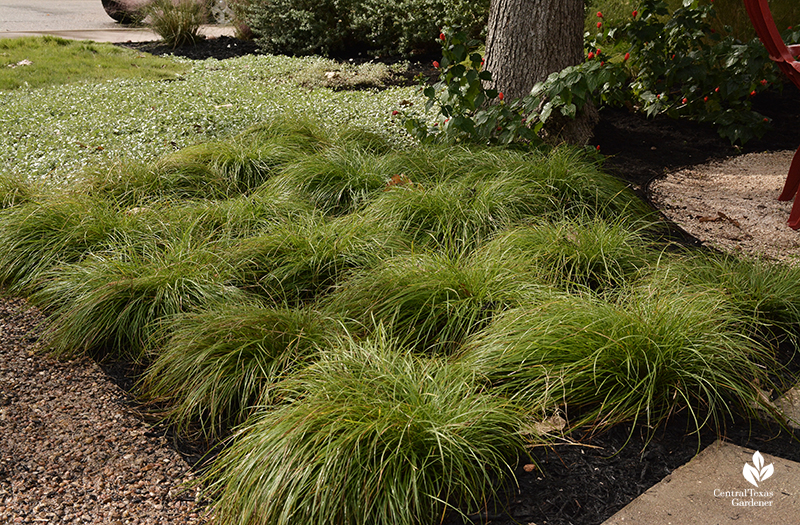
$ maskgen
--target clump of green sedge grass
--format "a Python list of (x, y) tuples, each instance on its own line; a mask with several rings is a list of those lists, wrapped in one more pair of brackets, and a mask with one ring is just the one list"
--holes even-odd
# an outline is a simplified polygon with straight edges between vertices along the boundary
[(644, 221), (639, 229), (618, 219), (588, 218), (583, 218), (548, 221), (540, 220), (502, 232), (483, 247), (486, 257), (501, 260), (523, 259), (525, 271), (533, 278), (542, 283), (549, 283), (567, 291), (586, 288), (599, 292), (620, 287), (637, 279), (641, 273), (657, 260), (659, 253), (653, 249), (653, 241), (647, 234), (647, 228), (652, 224)]
[(512, 465), (524, 450), (524, 442), (518, 431), (522, 423), (521, 413), (507, 400), (483, 391), (481, 378), (440, 360), (423, 359), (394, 346), (381, 334), (364, 342), (345, 340), (281, 385), (283, 403), (263, 407), (236, 433), (205, 478), (214, 501), (215, 518), (222, 523), (278, 524), (293, 521), (309, 524), (350, 523), (377, 523), (402, 525), (438, 523), (449, 506), (470, 512), (479, 510), (493, 490), (497, 476), (512, 476)]
[(89, 255), (79, 263), (60, 266), (44, 274), (41, 287), (30, 299), (51, 313), (52, 319), (43, 337), (50, 351), (59, 356), (67, 357), (84, 354), (100, 357), (109, 356), (139, 360), (158, 326), (176, 315), (196, 308), (243, 299), (243, 292), (229, 284), (232, 270), (213, 246), (188, 236), (182, 239), (126, 239), (124, 244), (111, 251)]
[(712, 282), (736, 309), (742, 317), (752, 319), (754, 327), (760, 331), (760, 335), (789, 336), (796, 341), (800, 336), (800, 268), (776, 264), (768, 261), (721, 254), (693, 254), (677, 260), (672, 269), (685, 282), (695, 285), (707, 285)]
[(284, 222), (260, 234), (245, 238), (230, 248), (230, 262), (236, 268), (239, 286), (269, 298), (276, 303), (290, 302), (294, 304), (313, 301), (327, 293), (340, 282), (349, 270), (370, 268), (382, 263), (396, 254), (407, 250), (405, 239), (380, 225), (355, 215), (332, 219), (319, 214), (313, 214)]
[(601, 428), (624, 422), (642, 423), (652, 430), (675, 412), (687, 410), (697, 431), (710, 423), (717, 425), (727, 414), (742, 413), (756, 416), (753, 404), (760, 404), (759, 390), (770, 383), (765, 370), (775, 363), (770, 350), (744, 334), (742, 319), (724, 298), (714, 289), (686, 287), (659, 278), (648, 284), (640, 284), (605, 299), (587, 294), (569, 296), (539, 305), (508, 311), (472, 341), (462, 355), (465, 365), (484, 372), (503, 394), (528, 400), (536, 407), (549, 406), (562, 408), (576, 426), (586, 424)]
[(114, 231), (124, 227), (125, 217), (106, 201), (75, 193), (59, 195), (29, 195), (28, 201), (0, 210), (0, 282), (16, 293), (30, 293), (37, 289), (44, 273), (61, 264), (78, 263), (88, 251), (103, 245)]
[(521, 267), (476, 254), (470, 256), (463, 252), (459, 256), (430, 250), (391, 258), (374, 267), (356, 272), (323, 302), (327, 309), (344, 318), (357, 321), (358, 326), (372, 327), (379, 322), (391, 336), (416, 351), (431, 354), (446, 354), (454, 352), (466, 338), (484, 327), (497, 315), (505, 310), (553, 294), (550, 290), (528, 278)]
[(337, 332), (337, 325), (315, 310), (265, 307), (254, 300), (241, 304), (228, 302), (212, 308), (182, 314), (166, 325), (163, 344), (158, 342), (151, 350), (152, 365), (148, 368), (141, 382), (141, 388), (145, 399), (166, 407), (166, 417), (181, 435), (193, 434), (195, 429), (205, 439), (213, 443), (225, 436), (231, 428), (244, 422), (257, 405), (270, 404), (275, 385), (312, 360), (319, 347), (323, 347)]

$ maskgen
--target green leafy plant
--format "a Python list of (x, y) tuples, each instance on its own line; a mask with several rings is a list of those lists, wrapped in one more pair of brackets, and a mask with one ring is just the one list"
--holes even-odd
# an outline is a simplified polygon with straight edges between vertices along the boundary
[[(438, 40), (442, 47), (442, 60), (433, 62), (435, 67), (440, 70), (439, 82), (422, 90), (427, 99), (426, 111), (436, 106), (437, 114), (432, 127), (424, 120), (410, 114), (403, 115), (403, 124), (410, 133), (419, 139), (449, 142), (459, 142), (465, 140), (478, 143), (499, 143), (504, 144), (520, 139), (535, 140), (540, 127), (531, 129), (526, 124), (519, 104), (507, 105), (504, 101), (504, 95), (496, 90), (484, 88), (484, 82), (491, 81), (491, 73), (482, 69), (483, 58), (477, 51), (481, 42), (469, 38), (465, 33), (457, 28), (444, 27)], [(499, 103), (487, 105), (495, 101)]]
[(516, 101), (504, 101), (501, 93), (483, 88), (483, 82), (491, 80), (491, 73), (481, 69), (481, 56), (476, 52), (478, 42), (465, 40), (465, 35), (445, 28), (440, 37), (443, 54), (439, 84), (424, 89), (428, 109), (438, 108), (433, 126), (413, 114), (403, 115), (404, 124), (411, 134), (421, 139), (432, 139), (450, 142), (465, 140), (481, 143), (537, 142), (548, 133), (548, 123), (555, 114), (573, 119), (589, 101), (602, 106), (626, 106), (651, 116), (664, 113), (676, 118), (687, 118), (712, 124), (722, 136), (734, 143), (744, 143), (763, 134), (770, 120), (752, 109), (751, 98), (773, 85), (781, 85), (779, 73), (757, 38), (743, 43), (731, 36), (723, 37), (711, 26), (715, 15), (713, 5), (686, 0), (683, 6), (670, 13), (664, 0), (643, 0), (639, 10), (634, 10), (626, 21), (616, 26), (604, 23), (602, 13), (598, 11), (597, 33), (592, 37), (587, 33), (587, 57), (585, 62), (553, 73), (544, 81), (534, 86), (530, 95)]
[[(712, 27), (715, 17), (714, 5), (687, 0), (671, 13), (664, 0), (644, 0), (625, 22), (615, 25), (598, 22), (598, 32), (587, 40), (588, 53), (586, 62), (553, 74), (544, 82), (536, 86), (525, 104), (527, 112), (543, 108), (539, 113), (544, 120), (555, 108), (568, 117), (590, 99), (603, 105), (618, 106), (624, 105), (650, 116), (663, 113), (676, 118), (688, 118), (713, 125), (721, 135), (733, 142), (744, 143), (763, 134), (768, 127), (769, 119), (752, 110), (751, 98), (772, 85), (781, 85), (780, 76), (757, 38), (743, 43), (730, 36), (724, 37)], [(613, 49), (620, 50), (615, 56), (608, 52)]]
[(489, 0), (360, 0), (353, 15), (356, 28), (366, 36), (366, 40), (370, 48), (376, 48), (383, 53), (394, 54), (415, 54), (435, 51), (439, 48), (433, 39), (439, 32), (439, 28), (447, 26), (460, 26), (468, 37), (479, 39), (485, 34), (490, 4)]
[(434, 51), (436, 46), (432, 41), (442, 25), (462, 25), (470, 36), (477, 37), (484, 31), (489, 11), (489, 0), (391, 0), (379, 2), (375, 0), (248, 0), (236, 9), (244, 13), (244, 20), (248, 28), (254, 35), (261, 48), (270, 53), (303, 54), (317, 53), (330, 55), (356, 49), (366, 49), (376, 54), (401, 55), (417, 54)]

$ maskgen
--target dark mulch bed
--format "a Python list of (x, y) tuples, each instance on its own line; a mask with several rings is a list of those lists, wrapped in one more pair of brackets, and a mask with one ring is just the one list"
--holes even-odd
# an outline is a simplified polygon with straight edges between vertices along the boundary
[[(487, 511), (465, 522), (457, 516), (450, 516), (447, 521), (451, 525), (466, 523), (561, 525), (598, 525), (643, 492), (690, 459), (700, 450), (717, 439), (717, 432), (708, 430), (694, 436), (684, 414), (679, 414), (654, 432), (648, 444), (648, 430), (644, 427), (619, 426), (597, 435), (572, 434), (571, 439), (588, 446), (567, 445), (534, 449), (531, 454), (539, 468), (528, 473), (523, 469), (526, 459), (521, 460), (516, 472), (518, 485), (504, 490), (498, 498), (487, 505)], [(774, 120), (774, 128), (761, 139), (738, 148), (718, 136), (712, 128), (687, 121), (677, 121), (662, 117), (647, 119), (624, 110), (604, 110), (593, 141), (607, 157), (606, 169), (640, 189), (645, 196), (649, 183), (667, 171), (728, 157), (740, 153), (793, 149), (800, 145), (800, 92), (789, 84), (782, 92), (773, 91), (761, 95), (754, 101), (756, 109)], [(800, 432), (789, 433), (775, 425), (752, 425), (746, 421), (726, 421), (719, 431), (723, 438), (735, 444), (758, 450), (765, 454), (800, 461)], [(195, 59), (214, 58), (223, 59), (258, 51), (253, 44), (229, 37), (205, 41), (195, 47), (175, 49), (166, 48), (155, 43), (126, 44), (131, 47), (157, 54), (176, 54)], [(432, 77), (436, 74), (427, 57), (414, 65), (407, 81), (419, 72)], [(106, 369), (123, 382), (132, 370), (112, 367)], [(197, 449), (185, 448), (189, 456), (197, 459)], [(360, 56), (344, 59), (363, 60)]]

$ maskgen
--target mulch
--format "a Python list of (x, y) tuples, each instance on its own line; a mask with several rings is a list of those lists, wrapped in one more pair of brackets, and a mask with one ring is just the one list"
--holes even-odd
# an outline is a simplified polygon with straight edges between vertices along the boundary
[[(598, 525), (718, 438), (775, 456), (800, 462), (800, 431), (789, 432), (774, 424), (729, 419), (717, 427), (695, 434), (685, 414), (676, 414), (661, 428), (652, 430), (643, 425), (615, 427), (598, 434), (576, 432), (569, 437), (577, 444), (532, 449), (530, 458), (521, 458), (516, 472), (517, 484), (504, 487), (482, 513), (465, 519), (452, 512), (445, 521), (449, 525), (470, 523), (560, 525)], [(603, 109), (592, 143), (606, 156), (605, 169), (630, 183), (646, 199), (649, 183), (670, 171), (725, 158), (741, 153), (795, 149), (800, 143), (800, 91), (788, 84), (781, 90), (774, 89), (756, 97), (753, 108), (774, 120), (773, 127), (765, 136), (742, 147), (733, 146), (707, 125), (664, 117), (649, 119), (622, 109)], [(258, 52), (255, 44), (223, 36), (189, 48), (170, 49), (151, 43), (125, 45), (156, 54), (175, 54), (194, 59), (214, 58), (223, 59)], [(413, 64), (407, 82), (418, 73), (433, 77), (437, 74), (426, 57)], [(118, 381), (126, 381), (125, 367), (109, 370)], [(523, 468), (532, 463), (538, 467), (533, 470)], [(366, 60), (361, 57), (341, 57), (345, 59)], [(198, 450), (186, 448), (195, 454)]]

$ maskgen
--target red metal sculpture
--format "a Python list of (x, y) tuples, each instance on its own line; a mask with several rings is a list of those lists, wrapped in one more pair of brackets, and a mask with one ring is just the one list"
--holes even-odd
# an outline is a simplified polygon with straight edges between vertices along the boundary
[[(770, 10), (768, 0), (744, 0), (746, 9), (757, 34), (769, 53), (770, 57), (798, 88), (800, 88), (800, 63), (794, 58), (800, 55), (800, 45), (787, 45), (783, 40), (776, 26)], [(784, 188), (778, 199), (784, 201), (795, 199), (788, 222), (789, 226), (795, 230), (800, 229), (800, 186), (800, 146), (792, 161)]]

